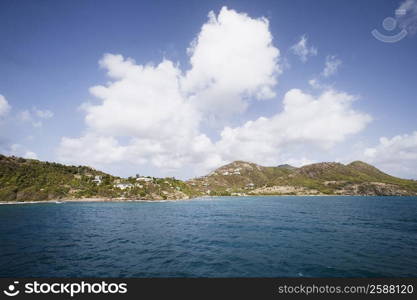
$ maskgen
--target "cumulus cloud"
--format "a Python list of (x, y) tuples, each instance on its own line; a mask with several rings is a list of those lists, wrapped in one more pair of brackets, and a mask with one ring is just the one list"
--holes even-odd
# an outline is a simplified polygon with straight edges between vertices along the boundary
[(8, 102), (4, 96), (0, 94), (0, 117), (3, 117), (7, 115), (11, 109), (11, 107)]
[(335, 56), (334, 55), (330, 55), (326, 57), (325, 66), (323, 71), (322, 74), (324, 77), (328, 77), (337, 73), (338, 69), (342, 63), (342, 61)]
[(398, 135), (391, 138), (381, 137), (378, 144), (376, 146), (365, 149), (363, 155), (365, 160), (379, 167), (385, 171), (395, 175), (413, 178), (417, 178), (417, 130), (409, 134)]
[(314, 146), (324, 149), (329, 149), (335, 144), (343, 141), (350, 135), (360, 132), (371, 120), (370, 116), (352, 109), (352, 103), (356, 98), (346, 93), (330, 90), (325, 91), (317, 98), (298, 89), (293, 89), (286, 93), (283, 102), (284, 106), (283, 111), (270, 118), (262, 117), (254, 121), (249, 121), (242, 126), (234, 128), (226, 127), (221, 134), (221, 140), (216, 143), (217, 149), (227, 160), (240, 159), (253, 161), (263, 164), (276, 164), (286, 160), (281, 156), (296, 146)]
[(86, 128), (80, 137), (62, 137), (58, 152), (59, 159), (65, 163), (86, 164), (99, 168), (122, 163), (157, 167), (160, 176), (174, 170), (188, 169), (187, 175), (201, 175), (218, 166), (236, 159), (244, 159), (265, 164), (283, 163), (290, 161), (299, 164), (308, 160), (285, 156), (284, 150), (306, 144), (326, 149), (359, 131), (371, 120), (368, 115), (359, 113), (351, 108), (354, 97), (345, 93), (329, 90), (316, 97), (295, 89), (288, 92), (283, 100), (284, 110), (269, 118), (262, 117), (238, 127), (224, 127), (217, 142), (204, 133), (202, 129), (210, 117), (219, 118), (244, 111), (250, 101), (273, 98), (277, 77), (281, 71), (279, 63), (279, 50), (273, 45), (268, 22), (265, 18), (254, 19), (244, 14), (223, 7), (218, 15), (210, 12), (208, 22), (203, 25), (200, 32), (189, 48), (190, 69), (182, 72), (180, 65), (166, 59), (155, 65), (148, 64), (142, 65), (121, 55), (105, 54), (98, 64), (106, 71), (110, 81), (90, 88), (90, 93), (95, 99), (81, 106), (84, 113)]
[(191, 68), (183, 74), (178, 65), (168, 60), (164, 60), (156, 66), (137, 64), (134, 60), (118, 55), (106, 54), (100, 62), (100, 66), (106, 70), (111, 82), (106, 85), (93, 86), (89, 91), (100, 103), (84, 103), (81, 108), (86, 112), (85, 120), (87, 127), (86, 134), (79, 138), (63, 138), (58, 152), (61, 160), (69, 162), (77, 161), (99, 163), (110, 163), (122, 161), (130, 161), (134, 163), (149, 163), (165, 169), (175, 169), (190, 163), (206, 167), (212, 167), (224, 162), (214, 149), (214, 145), (208, 137), (200, 132), (200, 123), (210, 117), (219, 117), (244, 111), (250, 99), (269, 99), (275, 95), (273, 89), (277, 82), (276, 77), (281, 72), (278, 64), (279, 50), (273, 46), (268, 20), (264, 18), (254, 19), (245, 14), (223, 7), (217, 16), (211, 12), (207, 23), (203, 25), (200, 32), (188, 50)]
[(298, 42), (291, 47), (291, 49), (292, 53), (298, 56), (302, 62), (306, 62), (307, 61), (309, 56), (316, 56), (318, 52), (316, 48), (312, 46), (308, 47), (308, 41), (307, 36), (303, 35)]
[[(171, 61), (165, 60), (156, 66), (144, 66), (136, 64), (132, 59), (125, 59), (120, 55), (106, 54), (100, 62), (100, 66), (106, 69), (108, 76), (113, 80), (105, 86), (95, 86), (90, 89), (91, 94), (100, 100), (98, 104), (84, 104), (83, 108), (86, 113), (87, 134), (79, 138), (72, 138), (64, 137), (61, 141), (59, 156), (63, 161), (99, 165), (121, 162), (129, 162), (137, 164), (150, 163), (165, 170), (175, 169), (191, 163), (202, 163), (210, 165), (210, 161), (218, 162), (216, 157), (207, 152), (211, 143), (207, 137), (199, 132), (201, 114), (181, 93), (179, 83), (181, 72)], [(127, 142), (121, 143), (122, 138), (127, 138)]]
[(213, 12), (209, 12), (209, 20), (202, 27), (200, 32), (189, 48), (191, 69), (187, 71), (181, 82), (184, 92), (189, 95), (190, 101), (202, 111), (216, 117), (242, 112), (246, 109), (249, 99), (269, 99), (275, 96), (273, 89), (277, 82), (276, 76), (281, 72), (278, 62), (280, 52), (272, 43), (273, 38), (269, 30), (269, 23), (267, 19), (263, 18), (254, 19), (245, 14), (223, 7), (217, 17)]
[(198, 135), (187, 141), (166, 141), (168, 142), (147, 139), (133, 138), (126, 144), (121, 144), (118, 139), (110, 136), (103, 136), (92, 134), (88, 134), (78, 138), (62, 138), (59, 150), (59, 155), (62, 161), (103, 167), (113, 163), (128, 163), (138, 165), (143, 165), (148, 163), (160, 169), (163, 174), (179, 169), (185, 166), (194, 168), (188, 174), (198, 171), (203, 173), (226, 162), (215, 152), (211, 140), (206, 136), (202, 134)]
[(200, 113), (189, 103), (183, 97), (179, 89), (180, 70), (170, 61), (165, 60), (156, 66), (144, 66), (138, 65), (131, 59), (125, 59), (120, 55), (112, 55), (108, 54), (100, 61), (100, 65), (107, 70), (108, 75), (113, 81), (106, 86), (95, 86), (90, 89), (91, 94), (102, 101), (97, 105), (85, 105), (86, 117), (86, 122), (89, 128), (102, 135), (123, 136), (136, 136), (148, 139), (166, 140), (181, 138), (188, 138), (195, 135), (200, 118)]

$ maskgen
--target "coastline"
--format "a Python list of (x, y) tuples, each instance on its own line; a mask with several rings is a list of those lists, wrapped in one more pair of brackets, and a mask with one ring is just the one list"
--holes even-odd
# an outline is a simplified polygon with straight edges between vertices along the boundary
[[(204, 195), (196, 197), (180, 199), (166, 199), (162, 200), (142, 199), (113, 198), (88, 198), (66, 199), (45, 200), (33, 201), (0, 201), (0, 205), (8, 205), (31, 204), (54, 204), (73, 203), (80, 202), (78, 203), (101, 202), (165, 202), (173, 202), (191, 200), (201, 198), (213, 198), (226, 197), (230, 198), (249, 197), (314, 197), (350, 197), (382, 197), (377, 195), (328, 195), (330, 194), (316, 195), (309, 194), (303, 195), (284, 195), (253, 195), (231, 196), (212, 196)], [(410, 195), (406, 196), (402, 195), (398, 195), (394, 197), (414, 197), (414, 195)], [(386, 198), (389, 195), (385, 195)]]
[(30, 204), (49, 204), (53, 203), (58, 204), (77, 202), (88, 202), (86, 203), (93, 202), (165, 202), (180, 201), (193, 199), (195, 198), (183, 199), (169, 199), (161, 200), (139, 199), (133, 199), (111, 198), (113, 199), (107, 198), (79, 198), (77, 199), (62, 199), (50, 200), (28, 201), (8, 201), (6, 202), (0, 201), (0, 205), (7, 205)]

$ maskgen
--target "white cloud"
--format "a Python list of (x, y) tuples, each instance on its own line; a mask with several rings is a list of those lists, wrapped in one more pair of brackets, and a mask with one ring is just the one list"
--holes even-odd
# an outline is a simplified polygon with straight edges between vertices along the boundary
[(317, 97), (305, 93), (297, 89), (293, 89), (286, 93), (283, 102), (284, 106), (283, 111), (270, 118), (262, 117), (254, 121), (249, 121), (242, 126), (234, 128), (226, 127), (221, 134), (221, 140), (215, 144), (218, 150), (226, 160), (242, 159), (264, 164), (276, 164), (286, 160), (282, 155), (295, 147), (315, 146), (324, 149), (329, 149), (337, 143), (344, 141), (348, 136), (360, 132), (371, 120), (371, 116), (353, 110), (351, 106), (355, 98), (351, 95), (333, 90), (327, 90)]
[(139, 65), (134, 60), (120, 55), (106, 54), (100, 61), (100, 66), (105, 69), (110, 80), (107, 84), (91, 87), (90, 92), (96, 100), (81, 105), (85, 118), (86, 128), (80, 137), (62, 137), (58, 152), (59, 159), (65, 163), (84, 164), (106, 169), (113, 164), (141, 165), (141, 170), (150, 166), (157, 167), (160, 176), (172, 170), (183, 171), (188, 175), (201, 175), (213, 168), (236, 159), (243, 159), (264, 164), (274, 164), (289, 161), (300, 164), (308, 159), (287, 156), (285, 150), (305, 145), (314, 145), (326, 149), (363, 129), (370, 120), (368, 115), (355, 111), (350, 107), (355, 97), (329, 89), (316, 97), (295, 89), (288, 92), (284, 99), (284, 110), (270, 118), (262, 117), (236, 128), (225, 127), (221, 132), (220, 139), (216, 142), (201, 131), (209, 117), (218, 118), (243, 111), (252, 99), (273, 98), (276, 79), (281, 70), (278, 64), (279, 50), (273, 46), (268, 22), (265, 18), (256, 19), (223, 7), (217, 17), (212, 13), (189, 49), (191, 68), (184, 73), (178, 65), (167, 59), (156, 65)]
[(226, 162), (215, 152), (211, 140), (203, 134), (196, 136), (189, 140), (179, 141), (181, 140), (162, 141), (147, 139), (131, 138), (127, 144), (123, 145), (116, 138), (108, 136), (101, 136), (93, 134), (88, 134), (78, 138), (62, 138), (59, 150), (59, 156), (62, 161), (72, 163), (78, 163), (99, 167), (103, 167), (115, 163), (128, 163), (136, 165), (150, 164), (160, 169), (163, 175), (172, 171), (180, 169), (185, 166), (194, 168), (188, 171), (188, 175), (196, 172), (203, 173)]
[[(112, 137), (103, 137), (91, 134), (87, 134), (79, 138), (71, 138), (63, 137), (61, 141), (60, 154), (64, 161), (75, 162), (82, 164), (95, 166), (103, 164), (123, 161), (129, 159), (126, 156), (126, 150), (122, 147), (121, 147), (116, 139)], [(142, 163), (141, 157), (139, 155), (137, 163)]]
[(404, 29), (406, 29), (408, 33), (413, 34), (417, 33), (417, 1), (415, 0), (404, 0), (397, 9), (396, 12), (396, 18), (399, 23), (399, 26)]
[(26, 151), (24, 155), (23, 156), (24, 158), (33, 159), (38, 159), (38, 157), (36, 153), (31, 151)]
[(54, 115), (52, 111), (48, 110), (42, 110), (35, 108), (34, 109), (34, 113), (35, 113), (37, 117), (44, 119), (48, 119), (53, 117)]
[(319, 81), (318, 79), (314, 78), (312, 80), (311, 78), (308, 82), (311, 87), (315, 89), (319, 89), (323, 88), (323, 86)]
[(0, 94), (0, 117), (3, 117), (7, 115), (11, 109), (11, 107), (8, 102), (4, 96)]
[(223, 7), (217, 17), (214, 13), (210, 11), (208, 22), (202, 26), (201, 31), (188, 50), (190, 57), (191, 68), (181, 82), (184, 92), (190, 96), (190, 101), (203, 112), (218, 117), (222, 117), (245, 110), (249, 99), (269, 99), (275, 96), (273, 89), (277, 82), (276, 77), (281, 71), (278, 62), (280, 52), (272, 43), (273, 38), (269, 30), (269, 21), (264, 18), (254, 19), (245, 14)]
[(53, 117), (53, 112), (49, 110), (41, 110), (36, 108), (32, 108), (32, 110), (26, 110), (20, 111), (17, 115), (18, 120), (22, 122), (29, 122), (31, 123), (33, 127), (42, 127), (43, 123), (40, 119), (49, 119)]
[(337, 73), (338, 69), (342, 63), (342, 60), (338, 59), (335, 55), (328, 55), (327, 57), (326, 55), (325, 65), (323, 70), (320, 74), (320, 75), (314, 77), (308, 81), (309, 85), (314, 89), (327, 90), (333, 89), (331, 85), (322, 83), (322, 79), (323, 80)]
[(412, 132), (414, 133), (408, 134), (398, 135), (391, 138), (381, 137), (378, 145), (365, 149), (363, 154), (366, 161), (373, 164), (387, 172), (394, 175), (400, 176), (417, 178), (417, 131)]
[(177, 65), (166, 59), (157, 66), (136, 64), (133, 59), (125, 59), (120, 55), (106, 54), (100, 62), (100, 66), (104, 68), (112, 81), (106, 85), (92, 87), (89, 92), (99, 100), (99, 104), (89, 103), (83, 104), (82, 108), (86, 113), (85, 121), (88, 126), (85, 135), (79, 138), (63, 137), (58, 153), (61, 160), (68, 162), (80, 161), (88, 164), (111, 163), (123, 161), (129, 161), (133, 163), (150, 163), (165, 170), (179, 168), (187, 164), (193, 164), (200, 168), (212, 167), (224, 162), (214, 149), (211, 140), (199, 130), (201, 122), (209, 117), (217, 117), (244, 111), (250, 99), (266, 99), (274, 96), (273, 88), (276, 83), (276, 77), (280, 72), (278, 62), (279, 50), (273, 46), (268, 22), (265, 18), (253, 19), (246, 15), (223, 7), (217, 17), (211, 12), (207, 23), (203, 25), (199, 34), (188, 50), (190, 57), (191, 69), (183, 74)]
[(302, 157), (300, 158), (290, 158), (286, 160), (283, 161), (283, 164), (287, 164), (296, 167), (300, 167), (311, 164), (315, 163), (318, 161), (307, 159), (309, 158)]
[(310, 48), (308, 45), (308, 41), (307, 37), (303, 34), (298, 42), (291, 47), (291, 51), (296, 55), (299, 56), (299, 57), (302, 62), (306, 62), (307, 61), (309, 56), (316, 56), (318, 52), (316, 47), (311, 46)]
[(27, 149), (22, 145), (20, 144), (15, 143), (8, 146), (4, 149), (2, 149), (3, 153), (6, 155), (22, 157), (30, 159), (38, 159), (38, 157), (36, 153)]
[(91, 94), (102, 101), (97, 105), (92, 104), (84, 106), (86, 113), (86, 122), (89, 128), (102, 135), (123, 136), (134, 136), (148, 139), (167, 140), (181, 137), (186, 138), (195, 135), (200, 118), (200, 114), (193, 106), (186, 102), (179, 89), (180, 70), (170, 61), (165, 60), (156, 66), (142, 66), (129, 59), (124, 60), (121, 55), (112, 55), (108, 54), (100, 61), (100, 65), (107, 70), (108, 74), (113, 80), (106, 86), (95, 86), (90, 89)]
[(309, 80), (308, 79), (308, 83), (313, 89), (320, 90), (333, 90), (334, 88), (332, 84), (323, 83), (321, 79), (317, 79), (321, 77), (315, 77), (317, 78), (313, 78)]
[(324, 77), (328, 77), (337, 73), (338, 69), (342, 63), (342, 61), (335, 56), (334, 55), (330, 55), (326, 57), (325, 66), (323, 71), (322, 74)]
[[(23, 146), (17, 143), (10, 143), (11, 139), (7, 136), (10, 134), (13, 136), (16, 135), (16, 131), (10, 129), (12, 125), (10, 118), (4, 124), (8, 129), (5, 131), (0, 131), (0, 152), (6, 155), (11, 155), (23, 157), (28, 158), (37, 158), (36, 153), (30, 151)], [(11, 107), (6, 98), (2, 95), (0, 95), (0, 118), (4, 117), (10, 113)], [(17, 117), (20, 120), (30, 120), (30, 114), (27, 110), (18, 114)], [(2, 135), (5, 134), (5, 136)]]
[[(199, 132), (200, 113), (182, 94), (179, 88), (179, 83), (181, 72), (171, 61), (165, 60), (156, 66), (145, 66), (137, 65), (132, 59), (125, 59), (120, 55), (107, 54), (100, 62), (101, 66), (106, 69), (108, 74), (113, 80), (105, 86), (95, 86), (90, 89), (91, 94), (101, 101), (97, 104), (87, 104), (83, 105), (86, 115), (87, 133), (79, 138), (72, 138), (64, 137), (61, 141), (59, 152), (60, 159), (66, 162), (77, 162), (96, 166), (101, 165), (122, 162), (127, 162), (138, 164), (150, 163), (166, 171), (182, 167), (183, 165), (197, 162), (210, 164), (210, 161), (217, 161), (216, 156), (206, 152), (211, 142), (207, 137)], [(128, 142), (121, 143), (124, 137)]]

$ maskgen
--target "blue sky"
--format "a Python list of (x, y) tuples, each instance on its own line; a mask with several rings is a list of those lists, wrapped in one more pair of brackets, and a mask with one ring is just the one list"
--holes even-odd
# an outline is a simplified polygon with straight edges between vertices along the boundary
[[(322, 161), (339, 161), (345, 163), (358, 159), (366, 161), (392, 174), (409, 178), (417, 178), (416, 94), (417, 44), (416, 28), (417, 2), (413, 0), (398, 1), (148, 1), (14, 1), (0, 1), (0, 153), (29, 157), (71, 164), (87, 164), (116, 175), (127, 176), (135, 173), (185, 178), (203, 174), (220, 165), (236, 159), (248, 160), (267, 165), (290, 163), (297, 165)], [(406, 30), (407, 36), (396, 43), (384, 43), (371, 35), (373, 28), (388, 36)], [(392, 16), (398, 23), (391, 32), (384, 29), (381, 21)], [(404, 9), (404, 16), (394, 14), (399, 7)]]

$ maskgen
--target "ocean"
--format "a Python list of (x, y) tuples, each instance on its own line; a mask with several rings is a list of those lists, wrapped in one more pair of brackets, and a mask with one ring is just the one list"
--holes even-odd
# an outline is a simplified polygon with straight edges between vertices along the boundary
[(259, 197), (218, 197), (166, 202), (110, 202), (48, 203), (17, 205), (0, 205), (0, 277), (417, 277), (417, 197), (342, 197), (263, 196)]

